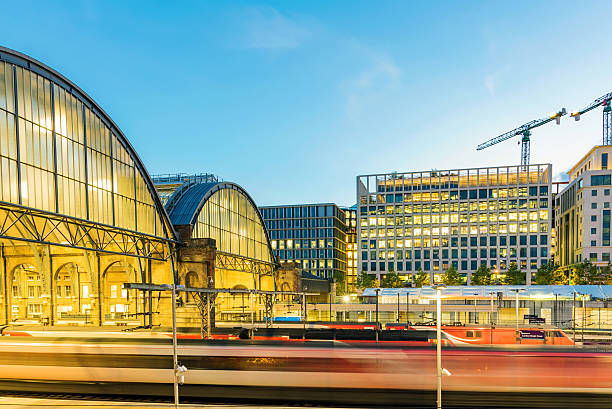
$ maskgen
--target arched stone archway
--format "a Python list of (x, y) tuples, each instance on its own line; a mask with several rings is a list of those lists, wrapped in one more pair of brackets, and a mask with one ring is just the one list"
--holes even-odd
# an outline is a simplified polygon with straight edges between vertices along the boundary
[(53, 282), (55, 286), (53, 294), (53, 303), (56, 315), (56, 324), (62, 324), (76, 323), (81, 324), (89, 324), (93, 323), (91, 319), (95, 295), (91, 276), (82, 265), (72, 262), (64, 264), (56, 271)]
[(33, 320), (39, 322), (43, 320), (45, 298), (49, 294), (43, 294), (42, 275), (34, 265), (25, 263), (16, 266), (12, 271), (8, 280), (9, 286), (9, 311), (10, 321), (27, 320)]
[(137, 312), (139, 301), (137, 293), (132, 295), (123, 285), (129, 282), (141, 282), (139, 275), (135, 267), (124, 261), (118, 261), (111, 264), (104, 270), (102, 278), (102, 325), (117, 325), (138, 324), (139, 320), (137, 316), (133, 315)]
[[(194, 288), (200, 288), (204, 286), (200, 277), (195, 271), (190, 271), (185, 274), (184, 283), (185, 287)], [(194, 296), (190, 293), (186, 293), (185, 298), (187, 302), (195, 302)]]

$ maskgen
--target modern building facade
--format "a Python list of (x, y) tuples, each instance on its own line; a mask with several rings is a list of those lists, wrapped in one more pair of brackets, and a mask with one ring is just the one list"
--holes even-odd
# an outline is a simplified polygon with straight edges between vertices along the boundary
[(590, 260), (597, 266), (609, 265), (611, 252), (610, 233), (612, 174), (612, 170), (609, 161), (612, 156), (612, 146), (594, 146), (568, 173), (570, 177), (570, 182), (555, 199), (555, 222), (557, 246), (555, 261), (563, 267), (567, 267), (585, 260)]
[(353, 206), (341, 209), (345, 212), (346, 238), (347, 270), (346, 277), (346, 291), (351, 292), (355, 292), (356, 288), (358, 254), (357, 249), (357, 206), (353, 204)]
[(483, 263), (498, 273), (502, 272), (514, 261), (525, 274), (528, 285), (537, 268), (551, 257), (551, 164), (537, 164), (527, 166), (513, 166), (365, 175), (357, 176), (358, 232), (359, 258), (358, 273), (365, 272), (379, 276), (390, 271), (396, 271), (407, 280), (419, 270), (429, 273), (432, 279), (453, 265), (469, 282), (472, 273)]
[(265, 206), (259, 207), (270, 236), (272, 248), (275, 255), (281, 263), (290, 262), (295, 262), (308, 272), (316, 276), (330, 280), (339, 276), (345, 277), (347, 272), (346, 221), (345, 212), (333, 203), (292, 205), (282, 206)]

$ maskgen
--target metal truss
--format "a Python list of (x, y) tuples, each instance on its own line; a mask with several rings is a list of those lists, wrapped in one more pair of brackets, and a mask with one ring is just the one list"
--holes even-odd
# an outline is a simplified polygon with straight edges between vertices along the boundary
[(217, 251), (216, 254), (216, 268), (237, 271), (242, 271), (260, 275), (272, 276), (276, 268), (275, 264), (240, 256)]
[(0, 239), (4, 239), (65, 247), (111, 254), (121, 255), (161, 261), (167, 260), (171, 254), (174, 241), (132, 231), (117, 228), (88, 221), (25, 207), (0, 201)]
[(218, 293), (193, 292), (191, 293), (196, 301), (197, 306), (200, 312), (201, 318), (201, 333), (202, 339), (211, 337), (211, 328), (214, 327), (214, 307), (216, 298)]
[(266, 328), (270, 328), (272, 325), (273, 316), (274, 302), (274, 294), (262, 294), (263, 301), (264, 307), (264, 317)]
[[(274, 301), (277, 295), (288, 295), (302, 298), (302, 306), (304, 313), (304, 317), (306, 317), (306, 295), (318, 295), (318, 293), (314, 293), (283, 291), (272, 291), (241, 289), (213, 288), (194, 288), (177, 285), (176, 292), (187, 292), (193, 295), (201, 316), (201, 330), (202, 338), (210, 338), (211, 330), (214, 326), (214, 306), (217, 295), (222, 293), (235, 294), (252, 294), (259, 295), (263, 298), (265, 322), (267, 328), (272, 327)], [(172, 291), (173, 286), (166, 284), (138, 283), (125, 283), (123, 288), (147, 291)]]

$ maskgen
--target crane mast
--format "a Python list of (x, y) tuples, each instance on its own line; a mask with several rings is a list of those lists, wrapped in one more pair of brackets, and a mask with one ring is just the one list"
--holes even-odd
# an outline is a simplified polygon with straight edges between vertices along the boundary
[(597, 99), (590, 104), (586, 107), (579, 111), (571, 113), (571, 116), (577, 121), (581, 120), (581, 115), (592, 110), (593, 109), (603, 105), (603, 120), (602, 145), (612, 145), (612, 109), (611, 105), (612, 97), (612, 92)]
[(521, 142), (521, 166), (527, 166), (530, 162), (530, 138), (531, 134), (530, 130), (545, 124), (554, 120), (558, 126), (560, 123), (560, 118), (567, 113), (565, 108), (564, 108), (548, 117), (531, 121), (481, 144), (477, 146), (477, 150), (482, 150), (489, 147), (518, 135), (522, 135)]

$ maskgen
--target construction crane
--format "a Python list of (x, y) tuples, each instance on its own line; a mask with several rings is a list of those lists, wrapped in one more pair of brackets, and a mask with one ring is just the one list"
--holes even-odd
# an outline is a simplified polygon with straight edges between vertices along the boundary
[(558, 126), (559, 123), (562, 116), (566, 115), (566, 109), (562, 108), (561, 110), (548, 117), (531, 121), (516, 128), (511, 131), (507, 132), (477, 146), (477, 150), (482, 150), (496, 144), (518, 135), (522, 135), (521, 144), (521, 165), (524, 166), (529, 165), (530, 161), (530, 138), (531, 134), (530, 130), (543, 125), (554, 120)]
[(611, 107), (612, 93), (608, 93), (592, 102), (591, 104), (579, 111), (571, 113), (571, 116), (577, 121), (581, 119), (581, 115), (599, 106), (603, 106), (603, 145), (612, 145), (612, 109)]

